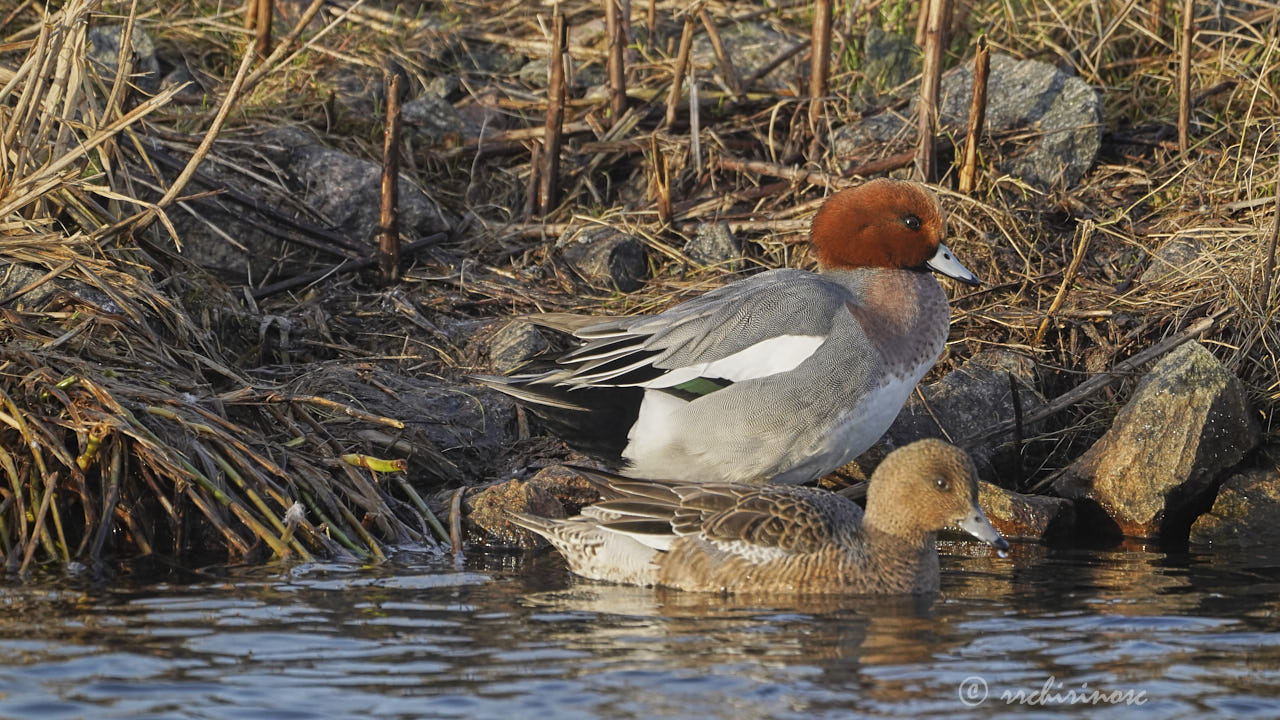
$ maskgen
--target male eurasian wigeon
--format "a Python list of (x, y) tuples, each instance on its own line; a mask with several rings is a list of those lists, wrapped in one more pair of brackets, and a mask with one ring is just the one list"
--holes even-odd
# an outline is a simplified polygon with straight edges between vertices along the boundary
[(530, 320), (573, 334), (584, 344), (557, 360), (559, 368), (541, 373), (476, 379), (522, 401), (572, 447), (599, 458), (628, 477), (695, 482), (756, 482), (803, 483), (829, 473), (865, 451), (887, 430), (918, 381), (940, 356), (949, 331), (948, 299), (930, 270), (973, 285), (979, 281), (941, 242), (946, 228), (936, 200), (924, 186), (882, 178), (833, 194), (812, 220), (810, 235), (820, 270), (777, 269), (742, 279), (653, 315), (608, 319), (563, 315), (532, 316)]
[(688, 484), (634, 480), (585, 472), (606, 498), (571, 519), (551, 519), (513, 513), (513, 521), (545, 537), (560, 552), (573, 572), (595, 580), (696, 591), (882, 594), (937, 592), (939, 585), (939, 564), (935, 541), (938, 530), (957, 526), (994, 547), (1003, 557), (1009, 546), (987, 519), (978, 502), (976, 472), (968, 454), (940, 440), (926, 438), (891, 452), (871, 476), (865, 510), (841, 495), (814, 488), (734, 483)]

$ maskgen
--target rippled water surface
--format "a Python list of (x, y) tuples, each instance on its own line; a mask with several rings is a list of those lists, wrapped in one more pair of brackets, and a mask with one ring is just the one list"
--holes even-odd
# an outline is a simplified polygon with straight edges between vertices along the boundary
[(573, 578), (554, 556), (477, 555), (458, 565), (451, 558), (406, 554), (378, 569), (323, 564), (219, 574), (189, 583), (13, 586), (0, 591), (0, 718), (334, 718), (338, 717), (471, 718), (759, 718), (890, 717), (1097, 714), (1095, 702), (1114, 713), (1147, 717), (1280, 716), (1280, 554), (1207, 553), (1176, 557), (1144, 552), (1057, 551), (1024, 545), (1003, 561), (970, 544), (944, 547), (942, 596), (932, 599), (722, 597), (609, 586)]

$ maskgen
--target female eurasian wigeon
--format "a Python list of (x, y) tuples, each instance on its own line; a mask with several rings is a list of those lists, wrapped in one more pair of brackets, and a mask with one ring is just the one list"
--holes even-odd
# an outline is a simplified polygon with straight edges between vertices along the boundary
[(810, 234), (820, 272), (780, 268), (740, 280), (656, 314), (607, 320), (564, 315), (533, 316), (530, 320), (574, 334), (583, 344), (558, 360), (559, 369), (535, 374), (477, 379), (524, 402), (572, 447), (599, 458), (625, 476), (686, 482), (807, 482), (840, 467), (867, 449), (887, 430), (918, 381), (938, 359), (949, 331), (949, 302), (930, 270), (975, 285), (978, 281), (942, 243), (944, 224), (936, 199), (922, 185), (881, 178), (834, 194), (822, 205), (812, 221)]
[(562, 521), (513, 513), (513, 521), (545, 537), (564, 556), (572, 572), (596, 580), (697, 591), (883, 594), (937, 592), (940, 568), (934, 539), (940, 529), (957, 526), (995, 547), (1003, 557), (1009, 545), (991, 525), (978, 503), (976, 472), (967, 454), (941, 440), (927, 439), (899, 448), (886, 457), (870, 479), (865, 513), (854, 502), (837, 494), (813, 488), (733, 483), (661, 483), (601, 475), (591, 478), (607, 500), (583, 509), (582, 515)]

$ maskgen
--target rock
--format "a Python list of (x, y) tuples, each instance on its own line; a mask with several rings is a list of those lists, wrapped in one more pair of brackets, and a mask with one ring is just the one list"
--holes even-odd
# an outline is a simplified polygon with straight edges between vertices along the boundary
[(1195, 520), (1190, 530), (1190, 542), (1197, 543), (1236, 545), (1243, 546), (1262, 545), (1275, 546), (1280, 544), (1280, 467), (1263, 470), (1254, 470), (1234, 475), (1223, 483), (1210, 511)]
[(1142, 284), (1152, 284), (1168, 279), (1180, 279), (1185, 277), (1189, 269), (1204, 253), (1204, 243), (1202, 239), (1190, 233), (1180, 233), (1169, 239), (1154, 253), (1148, 266), (1139, 279)]
[[(716, 17), (717, 28), (726, 51), (731, 59), (739, 79), (744, 80), (771, 62), (798, 41), (760, 20), (740, 22)], [(718, 79), (720, 72), (720, 67), (707, 33), (699, 27), (691, 49), (691, 60), (697, 68), (696, 74), (701, 83), (707, 79), (707, 71), (713, 70)], [(764, 86), (775, 89), (783, 87), (796, 76), (799, 67), (797, 55), (773, 70), (760, 81)]]
[(473, 494), (469, 492), (463, 497), (463, 510), (466, 526), (483, 544), (528, 549), (543, 547), (547, 545), (546, 541), (536, 534), (511, 522), (510, 513), (516, 512), (551, 518), (564, 518), (568, 516), (564, 508), (554, 495), (529, 481), (514, 479), (481, 489)]
[(530, 479), (529, 483), (546, 491), (556, 497), (570, 515), (577, 514), (584, 507), (600, 501), (600, 495), (596, 488), (580, 474), (570, 468), (560, 465), (554, 465), (542, 469)]
[[(959, 442), (978, 435), (995, 424), (1014, 419), (1015, 410), (1010, 382), (1012, 374), (1024, 416), (1044, 405), (1045, 400), (1034, 387), (1034, 361), (1005, 349), (980, 352), (940, 380), (920, 387), (924, 402), (916, 393), (911, 396), (879, 445), (899, 447), (922, 438), (935, 437)], [(1001, 479), (1016, 475), (1021, 464), (1009, 437), (998, 437), (967, 449), (974, 460), (982, 479), (999, 484)], [(1032, 434), (1039, 425), (1024, 428), (1026, 434)]]
[[(333, 223), (332, 229), (360, 242), (372, 244), (378, 230), (382, 171), (380, 165), (324, 146), (307, 133), (288, 127), (275, 129), (267, 133), (261, 150), (297, 181), (304, 201)], [(437, 232), (448, 231), (451, 225), (435, 202), (409, 178), (401, 176), (399, 186), (400, 231), (412, 240)]]
[(518, 369), (534, 357), (546, 351), (550, 346), (547, 340), (536, 327), (529, 323), (521, 321), (515, 321), (507, 325), (492, 336), (489, 341), (489, 355), (492, 368), (497, 373), (506, 374)]
[(1095, 503), (1115, 525), (1098, 532), (1119, 532), (1126, 536), (1180, 542), (1185, 539), (1192, 518), (1206, 507), (1216, 479), (1236, 465), (1257, 442), (1258, 433), (1242, 384), (1198, 342), (1189, 342), (1172, 351), (1146, 374), (1108, 432), (1054, 482), (1054, 490), (1061, 496)]
[(721, 266), (725, 269), (736, 271), (741, 265), (743, 250), (743, 242), (733, 235), (727, 222), (705, 223), (698, 226), (694, 237), (684, 245), (683, 252), (692, 260), (700, 265), (713, 266)]
[(636, 236), (620, 232), (610, 227), (592, 225), (569, 230), (556, 244), (562, 248), (562, 257), (587, 283), (598, 288), (628, 292), (638, 289), (648, 274), (644, 245)]
[(863, 73), (877, 90), (885, 91), (902, 86), (919, 73), (921, 57), (913, 39), (904, 35), (886, 32), (874, 24), (869, 27), (865, 37), (863, 53)]
[(1064, 540), (1070, 537), (1074, 528), (1075, 514), (1073, 502), (1062, 498), (1023, 494), (1004, 489), (984, 481), (979, 483), (979, 502), (995, 528), (1008, 539), (1031, 540), (1049, 542)]
[[(568, 78), (568, 88), (579, 89), (604, 85), (607, 81), (607, 72), (605, 66), (598, 62), (588, 64), (574, 60), (570, 65), (570, 74)], [(549, 81), (549, 60), (545, 57), (537, 57), (532, 59), (522, 67), (517, 74), (518, 79), (535, 88), (547, 88)]]
[[(1052, 65), (1034, 60), (1018, 60), (1005, 55), (991, 56), (986, 123), (987, 133), (1002, 133), (1017, 129), (1031, 132), (1032, 138), (996, 160), (1000, 170), (1039, 187), (1067, 187), (1076, 184), (1094, 162), (1101, 142), (1101, 100), (1097, 92), (1080, 78), (1068, 75)], [(866, 146), (914, 139), (912, 121), (918, 101), (913, 100), (911, 107), (904, 114), (882, 113), (837, 131), (834, 144), (836, 152), (857, 159)], [(940, 128), (962, 136), (966, 128), (973, 81), (971, 64), (963, 64), (945, 73), (941, 85)]]
[(183, 88), (175, 95), (175, 99), (192, 104), (200, 103), (207, 97), (207, 93), (203, 85), (191, 72), (187, 64), (183, 62), (169, 71), (160, 82), (161, 89), (167, 89), (178, 86)]
[(333, 100), (337, 107), (363, 121), (371, 121), (383, 117), (386, 104), (386, 89), (381, 69), (362, 65), (342, 64), (322, 81), (333, 95)]
[(402, 124), (406, 134), (417, 142), (434, 147), (458, 142), (464, 132), (463, 120), (453, 105), (440, 96), (428, 93), (404, 104), (401, 110)]
[(43, 282), (39, 282), (48, 272), (47, 268), (15, 262), (6, 265), (0, 272), (0, 297), (8, 297), (25, 289), (26, 291), (14, 296), (6, 305), (15, 309), (31, 309), (40, 310), (59, 305), (68, 310), (73, 303), (72, 298), (108, 313), (123, 313), (122, 309), (112, 298), (96, 287), (65, 276), (59, 276)]
[[(88, 45), (87, 58), (98, 70), (103, 80), (109, 85), (114, 79), (117, 68), (124, 26), (116, 24), (91, 26), (88, 32)], [(160, 88), (160, 70), (153, 43), (149, 35), (139, 24), (135, 24), (131, 33), (132, 68), (129, 74), (131, 83), (147, 94), (155, 94)]]
[(424, 93), (442, 98), (452, 103), (466, 94), (459, 78), (454, 75), (439, 75), (428, 81), (424, 89)]

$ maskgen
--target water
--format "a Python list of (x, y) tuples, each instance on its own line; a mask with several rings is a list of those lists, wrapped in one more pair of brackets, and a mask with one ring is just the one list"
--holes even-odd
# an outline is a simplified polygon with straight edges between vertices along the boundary
[(1221, 552), (1176, 556), (1138, 551), (1099, 552), (1016, 546), (1010, 560), (1000, 560), (974, 544), (944, 546), (942, 595), (934, 599), (723, 597), (610, 586), (572, 578), (555, 556), (475, 555), (459, 566), (449, 558), (408, 554), (379, 569), (327, 564), (227, 572), (192, 582), (9, 587), (0, 594), (0, 717), (29, 718), (654, 718), (728, 718), (961, 717), (1096, 715), (1101, 707), (1118, 716), (1161, 718), (1220, 716), (1280, 717), (1280, 557)]

